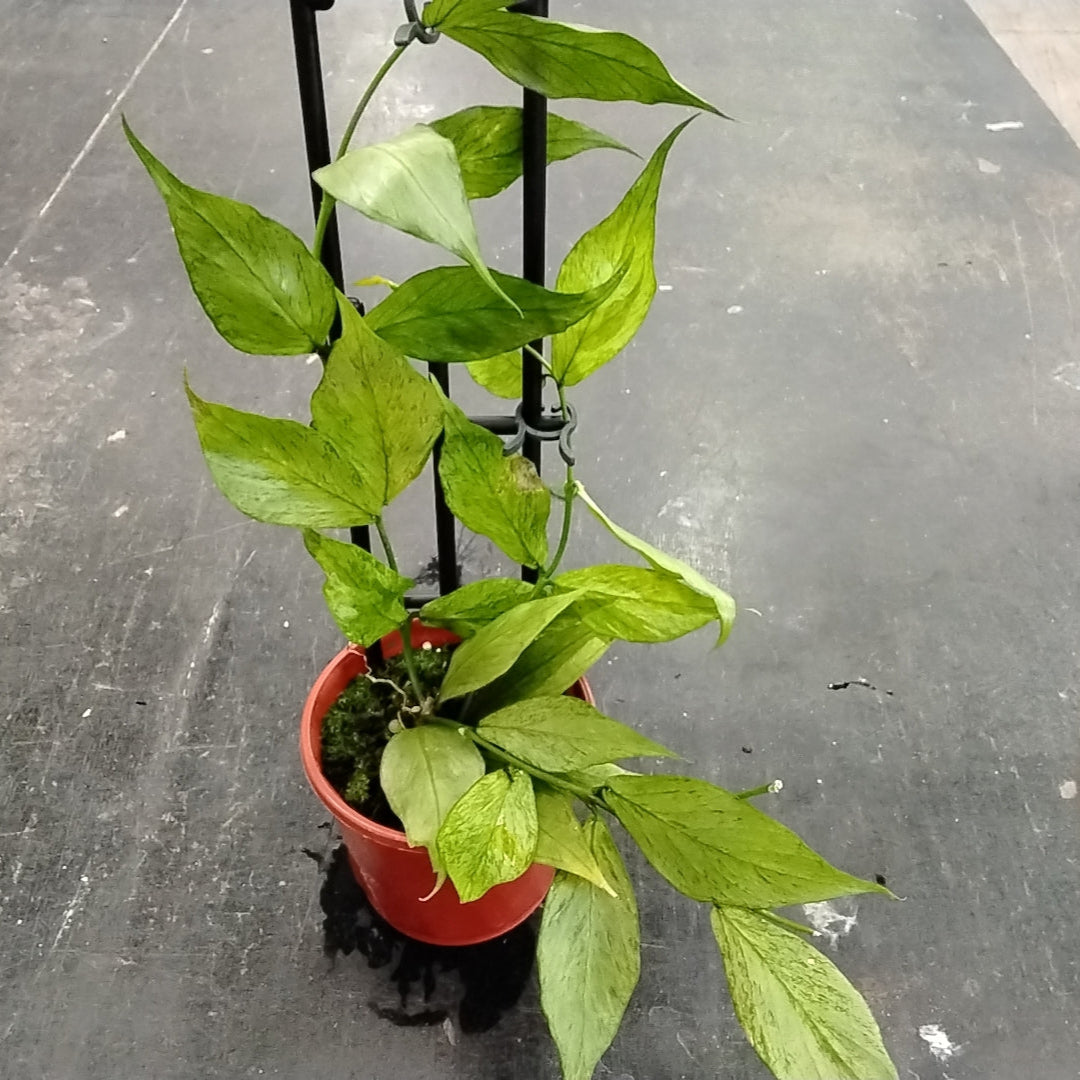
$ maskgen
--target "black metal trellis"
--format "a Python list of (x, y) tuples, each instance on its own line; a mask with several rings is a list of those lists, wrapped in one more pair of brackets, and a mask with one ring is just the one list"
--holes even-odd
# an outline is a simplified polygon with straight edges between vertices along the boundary
[[(543, 286), (546, 275), (546, 224), (547, 98), (525, 89), (523, 97), (523, 278)], [(329, 163), (332, 159), (319, 44), (317, 13), (332, 8), (336, 0), (290, 0), (299, 92), (309, 173)], [(496, 434), (514, 437), (510, 445), (524, 454), (540, 471), (543, 441), (558, 437), (565, 457), (569, 453), (568, 440), (575, 421), (572, 415), (564, 418), (543, 415), (543, 369), (535, 356), (523, 351), (523, 398), (514, 416), (488, 416), (471, 418)], [(435, 517), (439, 590), (443, 595), (459, 585), (455, 520), (446, 504), (437, 474), (441, 439), (435, 448)], [(344, 274), (336, 212), (329, 221), (321, 258), (338, 288), (344, 291)], [(414, 18), (416, 6), (406, 0), (406, 14), (410, 21), (399, 32), (399, 44), (411, 36), (425, 42), (424, 30)], [(540, 17), (549, 15), (549, 0), (523, 0), (511, 10)], [(449, 364), (428, 364), (430, 370), (447, 396), (450, 392)], [(365, 526), (352, 529), (352, 541), (370, 551), (370, 530)], [(321, 200), (321, 189), (312, 180), (312, 196), (316, 218)], [(536, 581), (537, 571), (522, 567), (522, 577), (527, 581)], [(409, 606), (420, 606), (428, 597), (412, 597)], [(540, 352), (543, 343), (537, 340), (531, 347)]]

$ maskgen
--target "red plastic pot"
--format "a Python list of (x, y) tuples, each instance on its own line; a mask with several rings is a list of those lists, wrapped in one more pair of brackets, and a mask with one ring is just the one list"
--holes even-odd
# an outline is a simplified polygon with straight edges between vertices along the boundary
[[(435, 945), (465, 946), (497, 938), (523, 922), (544, 901), (555, 871), (536, 863), (517, 880), (494, 887), (477, 901), (462, 903), (451, 881), (428, 900), (436, 881), (426, 849), (410, 847), (404, 833), (369, 820), (347, 804), (323, 775), (320, 764), (322, 720), (329, 708), (357, 675), (367, 671), (366, 653), (360, 646), (350, 645), (339, 653), (322, 672), (307, 697), (301, 723), (301, 755), (308, 782), (339, 825), (354, 875), (376, 911), (397, 930), (414, 939)], [(426, 627), (414, 620), (411, 641), (416, 648), (429, 641), (434, 646), (456, 644), (461, 639), (448, 631)], [(382, 640), (384, 656), (398, 655), (402, 648), (400, 635), (395, 632)], [(592, 703), (594, 699), (584, 678), (567, 692)]]

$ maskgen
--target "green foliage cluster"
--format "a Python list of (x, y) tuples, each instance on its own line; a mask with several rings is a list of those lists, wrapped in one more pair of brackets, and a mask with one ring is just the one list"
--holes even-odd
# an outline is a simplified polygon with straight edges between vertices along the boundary
[[(896, 1080), (868, 1006), (831, 962), (804, 939), (811, 932), (774, 909), (887, 889), (838, 870), (749, 801), (767, 787), (737, 794), (692, 777), (633, 773), (618, 763), (676, 755), (565, 691), (616, 641), (661, 643), (714, 623), (721, 644), (736, 618), (733, 599), (691, 567), (614, 523), (569, 467), (561, 491), (552, 492), (527, 461), (473, 422), (413, 365), (416, 360), (460, 364), (493, 393), (516, 397), (521, 391), (522, 349), (547, 338), (547, 351), (535, 353), (568, 416), (567, 392), (619, 355), (645, 320), (655, 293), (656, 209), (668, 157), (690, 121), (681, 121), (646, 160), (620, 203), (570, 248), (552, 291), (490, 268), (482, 251), (470, 203), (504, 192), (521, 174), (522, 110), (484, 104), (410, 128), (383, 142), (352, 148), (352, 137), (370, 100), (409, 46), (395, 46), (372, 79), (351, 118), (334, 161), (314, 174), (324, 193), (312, 247), (252, 207), (190, 187), (176, 177), (127, 129), (128, 137), (165, 200), (193, 290), (219, 334), (245, 354), (318, 355), (324, 364), (308, 424), (241, 411), (188, 394), (199, 440), (214, 482), (238, 509), (256, 520), (296, 528), (325, 574), (324, 599), (345, 637), (364, 646), (410, 624), (404, 596), (413, 583), (399, 572), (383, 511), (421, 472), (442, 435), (439, 477), (448, 504), (462, 525), (491, 539), (509, 558), (538, 571), (535, 586), (505, 577), (473, 583), (424, 606), (419, 617), (464, 639), (434, 681), (406, 634), (397, 678), (411, 689), (408, 709), (388, 686), (358, 687), (361, 711), (382, 709), (377, 740), (329, 719), (327, 763), (380, 755), (379, 788), (412, 844), (426, 847), (436, 873), (468, 903), (540, 861), (559, 870), (545, 906), (538, 945), (541, 1001), (567, 1080), (588, 1080), (614, 1037), (640, 974), (640, 930), (634, 892), (609, 826), (619, 822), (657, 872), (682, 894), (708, 905), (736, 1013), (757, 1053), (780, 1080)], [(422, 21), (482, 57), (507, 78), (549, 97), (680, 105), (722, 117), (720, 111), (674, 79), (651, 48), (622, 33), (565, 24), (508, 11), (504, 0), (432, 0)], [(455, 260), (395, 285), (373, 274), (391, 293), (362, 317), (336, 289), (318, 260), (327, 224), (336, 203), (440, 248)], [(576, 507), (582, 508), (640, 562), (561, 570)], [(621, 143), (576, 121), (552, 115), (548, 157), (553, 162), (595, 151), (626, 153)], [(353, 547), (325, 531), (374, 524), (382, 556)]]

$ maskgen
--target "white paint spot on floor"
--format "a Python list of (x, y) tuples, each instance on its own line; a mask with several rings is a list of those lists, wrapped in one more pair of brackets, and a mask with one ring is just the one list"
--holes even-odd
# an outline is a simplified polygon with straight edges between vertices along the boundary
[(668, 292), (673, 291), (674, 286), (667, 284), (662, 284), (658, 286), (658, 291), (663, 292)]
[(999, 121), (997, 122), (989, 122), (985, 124), (986, 130), (990, 132), (999, 132), (1009, 130), (1016, 130), (1023, 129), (1024, 125), (1023, 121)]
[(727, 308), (727, 312), (729, 315), (733, 315), (742, 313), (744, 309), (741, 305), (732, 305)]
[[(805, 918), (817, 933), (827, 938), (830, 946), (835, 948), (839, 939), (850, 934), (857, 921), (857, 902), (850, 899), (844, 901), (826, 901), (802, 905)], [(849, 909), (843, 912), (835, 904), (841, 903)]]
[(1001, 172), (1001, 166), (984, 158), (980, 157), (976, 160), (980, 172), (989, 175), (995, 175)]
[(1076, 390), (1080, 390), (1080, 363), (1074, 362), (1062, 366), (1053, 372), (1052, 377), (1057, 381), (1062, 383), (1072, 389)]
[(921, 1039), (926, 1042), (932, 1055), (941, 1063), (946, 1063), (960, 1051), (960, 1046), (953, 1043), (940, 1025), (928, 1024), (919, 1027), (918, 1032)]
[(127, 504), (124, 504), (119, 507), (113, 511), (112, 516), (115, 518), (119, 518), (128, 512), (130, 508)]
[(87, 718), (91, 716), (93, 710), (92, 707), (84, 710), (81, 715), (81, 718)]
[(125, 429), (120, 429), (108, 436), (106, 440), (107, 443), (115, 443), (126, 439), (127, 434)]
[(1071, 800), (1076, 798), (1078, 793), (1078, 786), (1076, 781), (1069, 780), (1062, 783), (1059, 788), (1059, 793), (1061, 798), (1067, 800)]
[(214, 49), (212, 47), (208, 47), (201, 50), (203, 55), (211, 55), (214, 53)]

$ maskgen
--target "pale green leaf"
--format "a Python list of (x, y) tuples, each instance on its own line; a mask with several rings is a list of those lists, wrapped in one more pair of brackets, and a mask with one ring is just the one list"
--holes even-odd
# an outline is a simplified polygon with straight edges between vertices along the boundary
[(498, 397), (516, 400), (522, 398), (522, 372), (523, 368), (521, 352), (506, 352), (484, 360), (470, 362), (465, 365), (472, 378), (482, 387)]
[(640, 555), (657, 570), (678, 578), (691, 589), (710, 599), (715, 607), (715, 617), (720, 625), (720, 634), (717, 644), (722, 644), (729, 635), (736, 613), (736, 604), (728, 594), (711, 583), (695, 570), (675, 557), (666, 554), (614, 523), (600, 508), (582, 486), (577, 484), (577, 494), (599, 520), (617, 539)]
[(523, 314), (516, 317), (470, 267), (442, 267), (426, 271), (404, 282), (368, 313), (365, 322), (381, 338), (415, 359), (439, 362), (461, 362), (481, 360), (562, 331), (588, 315), (613, 293), (626, 271), (621, 267), (607, 280), (580, 294), (555, 293), (520, 278), (498, 273), (492, 274), (503, 293), (511, 298)]
[(796, 935), (757, 912), (733, 908), (715, 908), (711, 916), (713, 930), (722, 955), (735, 1012), (753, 1047), (778, 1080), (897, 1080), (897, 1072), (883, 1044), (879, 1028), (861, 995), (827, 957)]
[(576, 598), (572, 595), (558, 595), (517, 605), (482, 628), (455, 649), (440, 692), (440, 701), (452, 700), (483, 687), (508, 671), (526, 648), (536, 640), (546, 626)]
[(400, 731), (393, 735), (384, 749), (380, 767), (380, 784), (391, 808), (402, 822), (410, 846), (426, 846), (434, 869), (438, 873), (444, 870), (436, 843), (437, 834), (450, 809), (485, 774), (485, 762), (472, 741), (451, 728), (434, 725), (424, 725)]
[[(468, 197), (472, 199), (491, 197), (501, 192), (523, 174), (523, 111), (520, 107), (500, 106), (475, 106), (431, 122), (431, 127), (454, 144)], [(606, 148), (634, 152), (620, 142), (579, 122), (548, 113), (548, 164), (564, 160), (588, 150)]]
[(589, 846), (606, 878), (614, 885), (615, 897), (572, 874), (558, 873), (545, 903), (537, 945), (537, 958), (541, 1006), (559, 1052), (564, 1080), (590, 1080), (600, 1059), (616, 1035), (640, 974), (640, 934), (636, 901), (621, 858), (604, 823), (595, 817), (584, 826)]
[(403, 601), (406, 591), (415, 583), (390, 568), (362, 548), (326, 537), (307, 528), (304, 532), (304, 545), (326, 574), (323, 591), (330, 613), (348, 641), (368, 646), (404, 623), (408, 616)]
[(533, 861), (565, 871), (590, 882), (615, 897), (615, 891), (606, 879), (589, 845), (587, 837), (573, 811), (573, 797), (534, 780), (538, 827), (537, 845)]
[(648, 104), (669, 103), (691, 106), (723, 116), (716, 108), (675, 80), (653, 51), (629, 35), (496, 10), (488, 11), (462, 4), (441, 22), (440, 27), (448, 36), (480, 54), (506, 77), (551, 99), (578, 98), (606, 101), (635, 101)]
[(628, 727), (606, 716), (583, 700), (567, 696), (550, 696), (520, 701), (487, 715), (479, 724), (479, 731), (486, 739), (530, 765), (545, 771), (567, 771), (626, 758), (647, 756), (674, 757), (672, 752)]
[(452, 143), (425, 125), (416, 125), (391, 140), (353, 150), (313, 174), (317, 183), (334, 198), (352, 207), (369, 218), (444, 248), (470, 264), (496, 294), (502, 296), (511, 307), (515, 306), (495, 282), (480, 252), (479, 240)]
[(531, 777), (518, 769), (500, 769), (481, 778), (460, 797), (448, 813), (437, 836), (437, 847), (446, 870), (462, 901), (466, 903), (477, 899), (494, 886), (520, 877), (532, 863), (537, 841), (537, 812)]
[(342, 334), (334, 345), (319, 384), (311, 398), (312, 425), (336, 446), (361, 476), (373, 513), (377, 514), (420, 474), (442, 427), (444, 412), (441, 397), (432, 384), (417, 372), (396, 348), (377, 337), (345, 297), (341, 297)]
[(633, 338), (649, 311), (657, 287), (654, 264), (657, 201), (667, 158), (676, 139), (691, 121), (687, 120), (674, 129), (653, 155), (634, 184), (610, 216), (582, 236), (567, 255), (556, 281), (559, 291), (580, 291), (607, 280), (617, 268), (626, 267), (626, 272), (609, 298), (589, 315), (552, 341), (552, 370), (563, 385), (577, 384), (619, 353)]
[(481, 714), (528, 698), (562, 694), (591, 668), (610, 646), (611, 640), (597, 635), (581, 619), (575, 605), (554, 619), (537, 640), (524, 651), (507, 673), (487, 687), (478, 695), (477, 706)]
[(870, 892), (891, 895), (886, 888), (847, 874), (831, 866), (787, 828), (729, 792), (701, 780), (675, 776), (624, 776), (611, 778), (604, 799), (656, 870), (681, 892), (695, 900), (752, 908), (765, 908), (822, 901), (844, 895)]
[(534, 587), (520, 579), (502, 578), (491, 578), (465, 585), (450, 593), (427, 603), (419, 612), (419, 618), (425, 625), (445, 627), (464, 639), (469, 637), (507, 611), (530, 598)]
[(638, 643), (667, 642), (702, 627), (716, 618), (716, 607), (713, 600), (685, 584), (681, 579), (663, 571), (620, 565), (601, 565), (568, 572), (556, 577), (553, 582), (557, 588), (580, 592), (582, 596), (575, 609), (598, 635)]
[(274, 524), (316, 528), (347, 527), (372, 521), (371, 498), (356, 471), (321, 434), (296, 421), (266, 417), (202, 400), (187, 385), (186, 388), (202, 450), (217, 486), (239, 511), (257, 520)]
[(144, 147), (124, 120), (125, 135), (164, 198), (180, 252), (196, 296), (216, 329), (230, 345), (248, 354), (291, 355), (311, 353), (325, 342), (336, 313), (334, 285), (328, 273), (293, 233), (248, 205), (192, 188), (178, 179)]
[(445, 438), (439, 468), (439, 472), (447, 503), (454, 515), (468, 528), (489, 538), (514, 561), (533, 567), (542, 566), (548, 555), (547, 524), (550, 513), (551, 495), (531, 463), (519, 454), (505, 456), (502, 441), (495, 435), (470, 421), (456, 404), (446, 399)]

